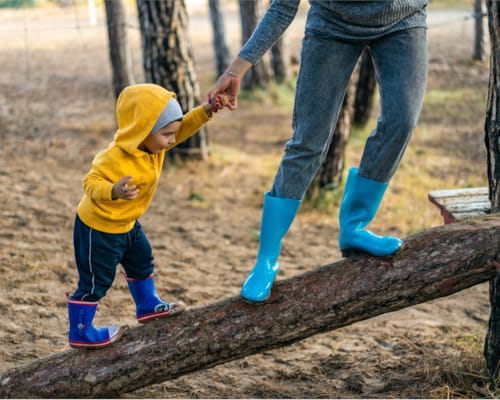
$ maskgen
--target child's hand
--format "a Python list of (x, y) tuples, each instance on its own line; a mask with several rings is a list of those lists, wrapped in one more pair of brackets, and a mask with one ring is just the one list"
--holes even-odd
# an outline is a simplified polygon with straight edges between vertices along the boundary
[(126, 176), (115, 183), (112, 189), (112, 199), (115, 200), (119, 198), (129, 200), (135, 199), (137, 197), (139, 190), (135, 184), (129, 185), (129, 183), (133, 180), (133, 176)]
[(228, 106), (229, 101), (227, 96), (222, 94), (218, 94), (218, 95), (213, 98), (214, 99), (209, 100), (209, 105), (212, 109), (212, 113), (216, 113), (220, 110)]
[(216, 96), (215, 101), (215, 107), (214, 112), (216, 113), (217, 111), (222, 109), (228, 106), (229, 102), (228, 97), (225, 95), (220, 94)]
[[(237, 108), (237, 97), (240, 90), (240, 84), (241, 78), (245, 73), (247, 69), (251, 67), (252, 64), (245, 60), (241, 59), (241, 61), (244, 65), (243, 69), (241, 69), (241, 76), (228, 71), (222, 74), (219, 78), (216, 84), (213, 89), (208, 92), (208, 98), (213, 101), (217, 95), (224, 94), (227, 98), (227, 108), (233, 110)], [(237, 69), (240, 71), (240, 68)]]

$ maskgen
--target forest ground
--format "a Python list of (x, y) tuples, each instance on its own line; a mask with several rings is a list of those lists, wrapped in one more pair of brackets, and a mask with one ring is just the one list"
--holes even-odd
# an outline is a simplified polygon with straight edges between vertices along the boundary
[[(89, 28), (84, 7), (62, 9), (0, 10), (0, 190), (1, 196), (0, 279), (0, 372), (68, 348), (65, 292), (74, 290), (77, 280), (72, 251), (72, 230), (75, 208), (82, 194), (81, 181), (95, 153), (107, 145), (116, 126), (105, 28), (101, 9), (97, 26)], [(489, 311), (487, 282), (448, 297), (411, 307), (303, 340), (291, 346), (251, 356), (123, 395), (135, 398), (396, 398), (495, 397), (487, 388), (482, 348)], [(270, 187), (284, 144), (290, 135), (291, 91), (279, 88), (251, 96), (243, 96), (238, 110), (219, 113), (209, 125), (211, 159), (167, 167), (152, 205), (142, 222), (154, 248), (158, 292), (167, 300), (182, 299), (193, 309), (237, 294), (255, 259), (263, 193)], [(429, 32), (429, 84), (421, 119), (401, 166), (389, 188), (371, 229), (379, 233), (406, 236), (443, 223), (438, 210), (427, 201), (428, 190), (486, 185), (484, 126), (489, 69), (488, 62), (472, 62), (473, 22), (462, 12), (434, 11)], [(340, 259), (338, 244), (337, 204), (317, 207), (305, 203), (284, 241), (279, 280)], [(193, 49), (203, 97), (215, 79), (209, 18), (202, 6), (190, 15)], [(136, 326), (133, 303), (124, 280), (118, 275), (113, 287), (100, 304), (95, 324), (118, 323), (123, 326)], [(368, 127), (354, 131), (347, 150), (347, 165), (357, 165), (365, 139), (377, 116), (376, 108)], [(131, 22), (129, 33), (137, 82), (141, 81), (140, 41), (132, 9), (127, 9)], [(292, 54), (298, 54), (304, 18), (303, 11), (286, 35)], [(240, 38), (235, 13), (227, 22), (235, 52)]]

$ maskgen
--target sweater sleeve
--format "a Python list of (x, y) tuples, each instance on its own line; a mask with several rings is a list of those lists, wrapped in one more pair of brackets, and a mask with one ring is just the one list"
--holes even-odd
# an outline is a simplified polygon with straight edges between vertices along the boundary
[(300, 0), (273, 0), (271, 4), (254, 31), (241, 50), (238, 55), (253, 64), (257, 62), (267, 50), (271, 48), (282, 35), (294, 19), (299, 8)]
[(207, 122), (213, 118), (209, 117), (205, 111), (203, 104), (186, 113), (183, 117), (181, 127), (176, 134), (176, 140), (175, 144), (171, 146), (166, 149), (167, 151), (172, 148), (176, 146), (189, 138), (199, 131), (203, 126)]
[(121, 153), (121, 150), (116, 146), (112, 148), (109, 148), (97, 154), (93, 159), (90, 171), (83, 177), (83, 188), (86, 195), (94, 201), (112, 201), (112, 190), (114, 183), (121, 179), (123, 174), (120, 168), (121, 159), (117, 153)]
[(95, 201), (112, 201), (112, 189), (114, 184), (108, 180), (103, 177), (95, 168), (91, 168), (93, 169), (84, 177), (83, 182), (83, 188), (86, 195)]

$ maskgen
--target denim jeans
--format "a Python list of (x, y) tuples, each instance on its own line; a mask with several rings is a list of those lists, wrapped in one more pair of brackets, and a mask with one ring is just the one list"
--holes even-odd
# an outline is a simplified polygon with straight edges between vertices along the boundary
[(370, 50), (375, 68), (380, 97), (380, 114), (376, 127), (367, 139), (359, 168), (359, 175), (369, 179), (381, 182), (388, 182), (397, 169), (417, 123), (423, 101), (427, 77), (427, 53), (426, 30), (422, 28), (413, 28), (392, 33), (370, 41), (339, 41), (307, 34), (303, 41), (300, 68), (296, 90), (292, 124), (293, 130), (292, 138), (286, 144), (285, 151), (276, 175), (271, 192), (271, 196), (295, 199), (301, 199), (321, 165), (328, 150), (350, 77), (363, 48), (367, 46)]

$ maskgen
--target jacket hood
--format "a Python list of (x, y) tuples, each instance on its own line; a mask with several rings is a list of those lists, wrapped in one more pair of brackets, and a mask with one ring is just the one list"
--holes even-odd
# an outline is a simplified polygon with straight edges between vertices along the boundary
[(145, 154), (137, 148), (147, 138), (160, 115), (168, 102), (175, 94), (158, 85), (152, 84), (137, 84), (126, 87), (120, 94), (117, 101), (116, 110), (118, 128), (115, 134), (113, 145), (117, 145), (129, 154), (136, 156)]

